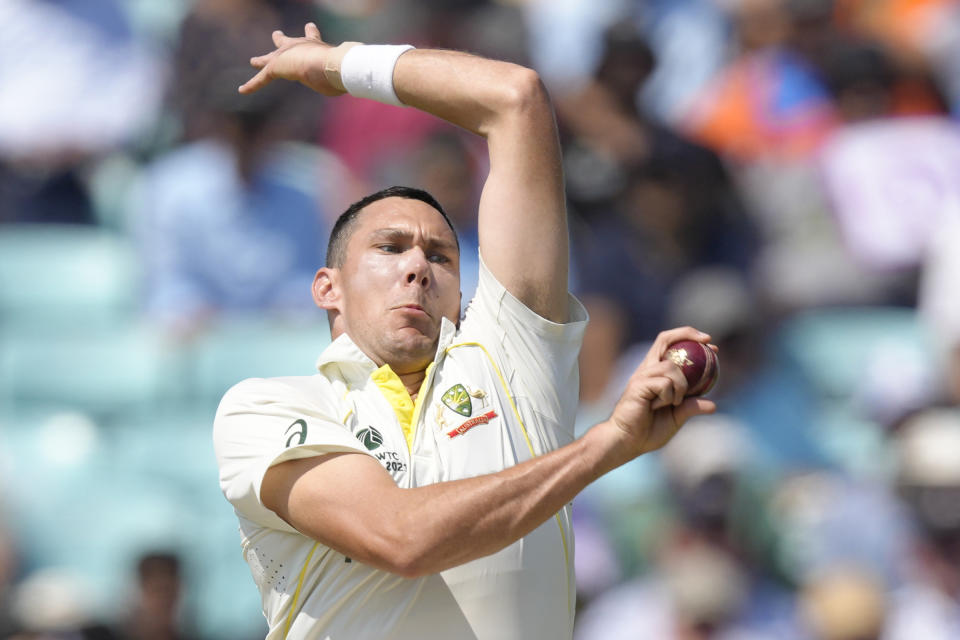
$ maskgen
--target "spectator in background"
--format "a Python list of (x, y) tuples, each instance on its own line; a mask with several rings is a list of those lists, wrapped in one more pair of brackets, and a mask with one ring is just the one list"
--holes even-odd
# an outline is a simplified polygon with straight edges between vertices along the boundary
[[(721, 153), (729, 162), (763, 237), (754, 272), (756, 287), (765, 304), (778, 316), (823, 304), (913, 304), (916, 296), (914, 274), (902, 269), (875, 269), (858, 254), (859, 238), (870, 237), (875, 245), (893, 238), (909, 243), (915, 235), (899, 231), (912, 225), (904, 220), (894, 231), (864, 221), (866, 216), (895, 202), (883, 192), (897, 181), (893, 175), (863, 191), (864, 171), (850, 171), (851, 161), (831, 163), (846, 170), (838, 172), (829, 165), (834, 141), (854, 124), (913, 112), (931, 100), (909, 92), (898, 67), (883, 49), (838, 25), (832, 0), (745, 0), (737, 5), (738, 36), (743, 50), (696, 106), (687, 125), (692, 136)], [(894, 166), (901, 159), (888, 150), (901, 145), (883, 144), (888, 153), (867, 152), (858, 161), (878, 167)], [(894, 207), (900, 210), (921, 209), (913, 196)], [(855, 192), (874, 194), (872, 202)], [(776, 29), (760, 29), (766, 23), (778, 25)], [(856, 206), (845, 204), (854, 196)]]
[[(834, 125), (835, 115), (828, 94), (817, 78), (814, 65), (789, 43), (797, 24), (790, 0), (741, 0), (733, 4), (736, 39), (735, 45), (736, 55), (692, 104), (680, 127), (694, 139), (726, 156), (741, 162), (753, 162), (770, 157), (790, 159), (806, 157), (817, 147)], [(823, 7), (830, 0), (813, 0), (803, 11), (806, 32), (823, 38), (823, 28), (829, 26), (829, 11)]]
[(896, 484), (917, 525), (917, 536), (908, 563), (905, 582), (893, 594), (889, 617), (889, 630), (884, 640), (905, 640), (917, 638), (928, 640), (945, 640), (960, 637), (960, 414), (956, 410), (928, 409), (907, 418), (896, 433), (893, 442), (898, 464)]
[[(298, 26), (309, 17), (308, 7), (294, 0), (197, 0), (181, 23), (179, 35), (173, 50), (173, 84), (169, 89), (168, 103), (171, 110), (181, 120), (183, 140), (189, 141), (222, 135), (224, 126), (221, 122), (223, 107), (230, 103), (226, 98), (230, 87), (223, 84), (225, 71), (231, 70), (237, 76), (245, 58), (256, 54), (259, 45), (270, 42), (257, 28), (270, 23), (280, 28)], [(297, 94), (290, 93), (278, 108), (284, 109), (280, 120), (288, 120), (286, 124), (274, 123), (275, 128), (283, 126), (287, 134), (308, 139), (314, 132), (308, 111), (316, 107), (317, 103)]]
[(836, 112), (841, 123), (856, 123), (878, 118), (900, 116), (939, 115), (947, 112), (948, 107), (945, 99), (931, 79), (919, 79), (897, 65), (896, 59), (879, 43), (853, 36), (845, 36), (823, 44), (812, 59), (818, 64), (823, 81), (834, 101)]
[(137, 583), (135, 591), (135, 598), (130, 607), (128, 616), (118, 627), (117, 637), (122, 640), (189, 640), (192, 636), (184, 631), (181, 613), (183, 583), (180, 560), (177, 555), (165, 552), (152, 552), (141, 555), (136, 566)]
[(182, 579), (180, 561), (176, 555), (165, 552), (149, 552), (138, 558), (135, 572), (136, 584), (128, 612), (114, 625), (103, 624), (94, 619), (92, 603), (84, 589), (84, 584), (69, 572), (55, 569), (40, 570), (32, 574), (18, 586), (13, 598), (16, 623), (12, 628), (14, 634), (10, 636), (5, 628), (3, 637), (18, 640), (190, 640), (193, 636), (185, 632), (181, 614)]
[[(666, 478), (665, 493), (675, 506), (675, 520), (666, 525), (653, 552), (650, 569), (597, 597), (581, 615), (575, 637), (579, 640), (611, 640), (631, 638), (659, 638), (675, 640), (735, 639), (740, 640), (771, 638), (789, 640), (798, 637), (794, 622), (793, 598), (789, 592), (776, 584), (759, 560), (765, 542), (762, 504), (749, 486), (752, 462), (748, 436), (739, 424), (724, 417), (718, 416), (692, 421), (661, 454)], [(743, 526), (745, 514), (750, 513), (750, 527)]]
[(849, 124), (889, 116), (894, 112), (894, 96), (895, 71), (890, 60), (881, 49), (872, 43), (845, 40), (828, 44), (819, 55), (823, 69), (825, 84), (833, 97), (840, 120)]
[(706, 547), (689, 547), (682, 549), (671, 549), (664, 552), (657, 568), (648, 576), (612, 589), (597, 599), (580, 617), (574, 636), (575, 640), (626, 640), (634, 638), (656, 638), (664, 640), (760, 640), (765, 637), (738, 626), (736, 621), (746, 601), (743, 572), (730, 557), (714, 549)]
[[(319, 202), (340, 203), (339, 186), (346, 182), (341, 164), (328, 154), (312, 148), (284, 145), (285, 140), (308, 139), (314, 134), (312, 122), (304, 117), (304, 97), (279, 84), (249, 99), (235, 94), (245, 72), (233, 66), (265, 47), (262, 24), (282, 24), (281, 13), (267, 2), (200, 2), (184, 23), (178, 52), (181, 82), (173, 88), (174, 101), (182, 110), (188, 142), (158, 158), (146, 171), (139, 194), (137, 230), (146, 264), (147, 312), (177, 333), (189, 334), (213, 314), (261, 310), (284, 314), (316, 313), (307, 295), (317, 264), (323, 264), (328, 223)], [(204, 51), (195, 65), (197, 47)]]
[(622, 0), (528, 0), (522, 3), (532, 65), (542, 76), (552, 95), (557, 96), (589, 81), (602, 55), (604, 31), (624, 15), (628, 4)]
[(835, 0), (834, 18), (838, 28), (878, 44), (891, 59), (897, 79), (894, 95), (894, 112), (899, 114), (936, 113), (948, 110), (948, 96), (952, 96), (954, 109), (957, 107), (957, 70), (956, 53), (960, 44), (960, 8), (954, 0), (893, 1), (876, 2), (860, 0)]
[[(783, 474), (767, 503), (766, 511), (774, 533), (774, 544), (768, 548), (777, 569), (798, 591), (799, 601), (798, 620), (812, 637), (818, 640), (889, 639), (890, 591), (904, 580), (903, 563), (911, 535), (909, 516), (884, 481), (858, 480), (846, 474), (829, 471), (815, 471), (811, 473)], [(905, 637), (933, 638), (922, 633)]]
[[(381, 184), (409, 184), (393, 177), (410, 171), (410, 157), (423, 155), (425, 148), (433, 146), (442, 138), (451, 139), (462, 133), (457, 128), (417, 111), (345, 96), (341, 99), (326, 103), (319, 142), (342, 159), (357, 180), (354, 200)], [(525, 34), (519, 8), (503, 3), (493, 3), (482, 0), (391, 0), (371, 17), (351, 26), (344, 40), (378, 41), (386, 37), (403, 40), (418, 46), (469, 50), (483, 56), (525, 64)], [(471, 176), (465, 187), (472, 188), (478, 183), (476, 176)], [(450, 149), (436, 149), (449, 157)], [(465, 289), (465, 303), (470, 300)], [(471, 152), (474, 157), (484, 155)]]
[(661, 121), (676, 126), (690, 107), (691, 102), (722, 67), (730, 48), (728, 41), (730, 33), (728, 10), (729, 3), (712, 0), (653, 0), (637, 4), (641, 24), (658, 60), (658, 65), (642, 90), (642, 103)]
[(812, 640), (880, 640), (885, 637), (884, 630), (886, 615), (887, 599), (883, 584), (876, 577), (854, 567), (839, 566), (830, 569), (808, 581), (803, 587), (800, 594), (802, 618)]
[(683, 127), (695, 139), (740, 162), (755, 162), (770, 157), (789, 160), (801, 159), (816, 151), (837, 125), (850, 119), (892, 114), (942, 113), (947, 105), (928, 74), (907, 65), (855, 31), (846, 30), (837, 24), (834, 0), (738, 0), (734, 12), (740, 51), (693, 107)]
[[(919, 85), (899, 68), (896, 58), (876, 42), (848, 39), (835, 42), (821, 53), (823, 74), (843, 123), (827, 139), (816, 160), (820, 180), (831, 205), (833, 218), (856, 271), (861, 272), (859, 291), (866, 290), (865, 282), (886, 282), (878, 291), (880, 302), (913, 306), (917, 304), (917, 273), (925, 264), (936, 273), (936, 263), (944, 261), (946, 236), (952, 235), (960, 193), (955, 177), (960, 165), (960, 127), (946, 116), (946, 104), (931, 86)], [(923, 306), (950, 307), (942, 293), (927, 297), (942, 284), (922, 290)], [(926, 278), (929, 285), (943, 276)]]
[(723, 167), (714, 153), (689, 142), (649, 119), (638, 107), (637, 94), (655, 63), (649, 48), (631, 22), (620, 22), (607, 31), (605, 52), (592, 82), (558, 100), (558, 112), (566, 133), (568, 194), (584, 225), (574, 242), (577, 289), (591, 314), (581, 361), (584, 403), (600, 399), (619, 356), (629, 345), (652, 339), (663, 323), (669, 290), (686, 271), (705, 264), (724, 264), (748, 270), (754, 250), (754, 234)]
[(677, 281), (671, 291), (665, 312), (667, 321), (707, 327), (722, 353), (721, 375), (711, 394), (723, 403), (724, 413), (739, 422), (747, 432), (757, 460), (774, 469), (793, 470), (822, 467), (827, 461), (815, 428), (815, 393), (795, 369), (778, 360), (772, 352), (772, 325), (775, 321), (751, 287), (751, 281), (735, 268), (713, 266), (693, 270)]
[(15, 628), (13, 635), (3, 637), (12, 640), (116, 640), (116, 636), (108, 627), (94, 619), (92, 603), (83, 581), (74, 572), (64, 568), (49, 567), (33, 571), (18, 583), (11, 599)]
[(869, 116), (896, 114), (941, 113), (946, 109), (945, 101), (927, 73), (906, 66), (857, 32), (842, 29), (836, 22), (834, 0), (739, 0), (735, 5), (735, 16), (740, 52), (695, 103), (683, 127), (695, 139), (729, 157), (748, 163), (769, 159), (796, 160), (811, 156), (840, 123)]
[[(0, 174), (0, 223), (56, 223), (89, 224), (99, 221), (86, 180), (92, 169), (106, 154), (129, 142), (151, 124), (160, 106), (163, 74), (156, 53), (148, 49), (133, 30), (118, 0), (61, 0), (54, 2), (7, 0), (0, 5), (0, 55), (6, 61), (0, 71)], [(47, 43), (38, 49), (33, 38), (42, 32)]]
[(18, 570), (18, 559), (17, 550), (12, 536), (4, 527), (0, 526), (0, 637), (5, 638), (11, 634), (15, 627), (10, 608), (14, 581)]
[(624, 173), (651, 156), (655, 145), (662, 147), (676, 139), (667, 130), (652, 123), (637, 106), (637, 93), (656, 65), (652, 51), (632, 23), (623, 20), (606, 30), (602, 56), (593, 75), (576, 90), (561, 94), (556, 101), (568, 154), (574, 155), (567, 160), (568, 176), (568, 193), (582, 215), (588, 216), (593, 210), (608, 207), (624, 182)]
[(935, 391), (949, 404), (960, 407), (960, 299), (957, 295), (957, 278), (960, 273), (960, 252), (956, 251), (960, 243), (960, 218), (954, 218), (939, 226), (923, 262), (919, 301), (920, 312), (931, 333), (942, 341), (943, 348), (937, 350), (936, 370), (942, 387)]

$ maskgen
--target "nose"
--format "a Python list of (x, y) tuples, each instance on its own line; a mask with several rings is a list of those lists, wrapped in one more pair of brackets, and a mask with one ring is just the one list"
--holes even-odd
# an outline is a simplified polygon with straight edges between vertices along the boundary
[(420, 284), (418, 285), (426, 289), (430, 283), (429, 262), (425, 254), (420, 247), (415, 247), (408, 252), (409, 258), (406, 267), (406, 284)]

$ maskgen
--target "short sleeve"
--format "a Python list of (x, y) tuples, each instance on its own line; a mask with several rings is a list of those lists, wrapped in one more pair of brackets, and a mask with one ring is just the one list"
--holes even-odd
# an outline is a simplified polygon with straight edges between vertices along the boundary
[(556, 323), (540, 316), (511, 294), (489, 271), (481, 256), (478, 289), (461, 323), (460, 340), (476, 339), (495, 352), (507, 379), (516, 394), (526, 396), (539, 413), (561, 422), (572, 421), (579, 395), (579, 373), (577, 361), (588, 317), (585, 307), (573, 296), (568, 294), (568, 323)]
[(274, 512), (263, 505), (260, 499), (260, 487), (266, 471), (271, 467), (285, 461), (339, 452), (354, 452), (369, 455), (348, 429), (327, 410), (309, 400), (305, 393), (279, 379), (248, 379), (234, 386), (223, 397), (214, 420), (213, 439), (218, 464), (221, 489), (238, 514), (262, 526), (289, 532), (295, 530)]

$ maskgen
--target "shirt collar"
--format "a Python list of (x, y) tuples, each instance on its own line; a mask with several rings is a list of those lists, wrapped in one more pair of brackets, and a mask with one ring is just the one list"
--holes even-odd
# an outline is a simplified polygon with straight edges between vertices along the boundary
[[(316, 364), (317, 369), (322, 373), (327, 374), (326, 369), (331, 366), (337, 366), (344, 377), (353, 378), (357, 381), (364, 380), (378, 367), (352, 340), (347, 334), (342, 334), (326, 347), (320, 355)], [(457, 332), (457, 326), (444, 316), (441, 320), (440, 334), (437, 349), (433, 362), (439, 364), (453, 340)]]
[(457, 326), (444, 316), (441, 320), (440, 336), (439, 337), (437, 351), (434, 359), (434, 363), (439, 364), (446, 352), (446, 350), (453, 342), (458, 330)]

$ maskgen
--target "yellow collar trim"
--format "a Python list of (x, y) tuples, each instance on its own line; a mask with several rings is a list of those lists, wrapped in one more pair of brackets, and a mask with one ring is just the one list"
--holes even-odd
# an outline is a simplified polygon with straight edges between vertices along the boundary
[(371, 372), (371, 378), (393, 409), (403, 433), (408, 447), (408, 451), (412, 452), (416, 426), (427, 391), (434, 363), (430, 363), (426, 369), (424, 379), (418, 392), (416, 402), (413, 401), (397, 374), (386, 364)]

